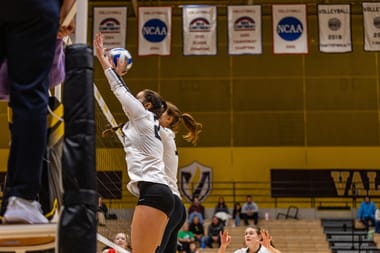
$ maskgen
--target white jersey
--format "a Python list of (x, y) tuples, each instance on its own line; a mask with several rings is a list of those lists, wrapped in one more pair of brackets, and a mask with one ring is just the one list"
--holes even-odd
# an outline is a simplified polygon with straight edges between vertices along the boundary
[(130, 181), (127, 186), (128, 190), (134, 195), (139, 197), (139, 191), (137, 183), (141, 181), (159, 183), (168, 185), (167, 177), (164, 170), (165, 168), (163, 160), (163, 144), (159, 132), (160, 126), (158, 120), (153, 113), (145, 109), (141, 102), (132, 95), (124, 85), (117, 74), (110, 68), (104, 71), (109, 82), (111, 89), (121, 104), (123, 110), (129, 120), (122, 129), (124, 136), (124, 149), (126, 153), (126, 158), (128, 170), (128, 174)]
[[(267, 248), (262, 245), (261, 245), (258, 251), (253, 252), (249, 252), (250, 253), (270, 253), (272, 252), (267, 249)], [(248, 252), (248, 248), (243, 248), (239, 249), (233, 252), (236, 253), (248, 253)]]
[(167, 128), (165, 128), (161, 126), (160, 131), (161, 140), (162, 140), (164, 148), (164, 153), (163, 158), (165, 166), (165, 172), (168, 177), (168, 185), (173, 193), (174, 194), (181, 198), (180, 193), (178, 189), (177, 182), (178, 160), (178, 154), (175, 141), (175, 134), (171, 129)]

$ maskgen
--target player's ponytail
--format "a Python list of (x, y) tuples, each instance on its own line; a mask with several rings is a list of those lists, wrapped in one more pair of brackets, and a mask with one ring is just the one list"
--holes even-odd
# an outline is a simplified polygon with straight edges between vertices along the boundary
[(199, 134), (200, 134), (202, 128), (202, 124), (197, 122), (192, 115), (191, 115), (187, 113), (183, 113), (181, 116), (183, 124), (186, 128), (187, 128), (188, 132), (187, 134), (183, 135), (183, 137), (186, 141), (191, 142), (195, 146), (199, 138)]
[(197, 122), (193, 116), (188, 113), (183, 113), (173, 104), (169, 102), (165, 102), (167, 103), (167, 108), (166, 112), (168, 115), (173, 117), (173, 120), (169, 127), (171, 129), (175, 132), (178, 132), (180, 123), (182, 122), (185, 127), (188, 131), (188, 133), (182, 136), (187, 142), (191, 142), (195, 146), (197, 142), (202, 128), (202, 124)]

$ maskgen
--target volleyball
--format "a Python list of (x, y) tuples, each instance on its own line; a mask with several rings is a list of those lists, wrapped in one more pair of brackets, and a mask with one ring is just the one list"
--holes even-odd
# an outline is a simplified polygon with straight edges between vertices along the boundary
[(129, 51), (123, 48), (114, 48), (109, 51), (109, 54), (111, 58), (116, 67), (118, 63), (118, 60), (119, 58), (121, 63), (126, 62), (127, 62), (126, 66), (124, 71), (127, 71), (131, 69), (133, 61), (132, 62), (132, 57)]

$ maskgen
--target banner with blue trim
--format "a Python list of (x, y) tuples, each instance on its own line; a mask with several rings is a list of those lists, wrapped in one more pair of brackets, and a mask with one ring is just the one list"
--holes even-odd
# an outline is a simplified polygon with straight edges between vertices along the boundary
[(160, 55), (165, 56), (171, 54), (171, 49), (172, 11), (172, 7), (138, 7), (138, 55), (142, 56), (149, 55)]
[(308, 32), (307, 25), (306, 4), (292, 4), (276, 5), (276, 4), (272, 6), (273, 32), (273, 50), (274, 54), (308, 54)]

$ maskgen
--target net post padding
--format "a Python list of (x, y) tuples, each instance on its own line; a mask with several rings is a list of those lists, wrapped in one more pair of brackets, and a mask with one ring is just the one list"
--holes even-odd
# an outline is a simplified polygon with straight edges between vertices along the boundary
[(83, 44), (74, 44), (66, 47), (66, 76), (63, 89), (63, 97), (65, 129), (64, 143), (62, 159), (62, 173), (64, 193), (63, 202), (63, 208), (61, 214), (58, 231), (58, 252), (63, 253), (92, 253), (96, 252), (96, 232), (97, 228), (96, 217), (97, 202), (98, 198), (96, 190), (96, 181), (95, 122), (93, 80), (93, 54), (91, 49)]

